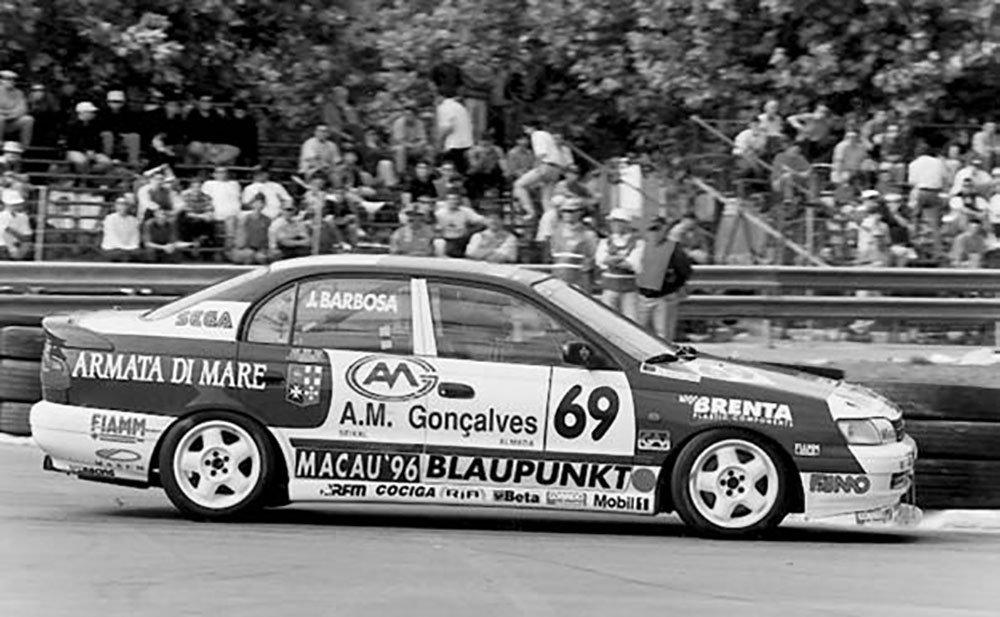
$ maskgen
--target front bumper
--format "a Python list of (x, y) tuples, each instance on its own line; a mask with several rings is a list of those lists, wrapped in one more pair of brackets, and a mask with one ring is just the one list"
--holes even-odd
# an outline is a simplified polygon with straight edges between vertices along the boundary
[(34, 440), (47, 456), (43, 469), (68, 473), (84, 479), (137, 486), (149, 485), (154, 450), (161, 436), (175, 419), (171, 417), (140, 414), (119, 410), (83, 407), (43, 401), (33, 405), (30, 414), (30, 423)]
[(849, 450), (865, 472), (861, 474), (813, 473), (800, 473), (805, 499), (804, 517), (809, 520), (852, 515), (857, 523), (890, 522), (901, 519), (907, 520), (918, 515), (912, 508), (900, 508), (905, 496), (914, 491), (914, 467), (918, 452), (916, 443), (908, 434), (901, 441), (877, 446), (849, 446)]

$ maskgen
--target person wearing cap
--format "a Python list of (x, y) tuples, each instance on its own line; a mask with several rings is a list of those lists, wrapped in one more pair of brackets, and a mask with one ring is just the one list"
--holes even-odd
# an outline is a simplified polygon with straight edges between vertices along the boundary
[(435, 256), (437, 252), (435, 246), (435, 234), (433, 228), (427, 224), (427, 216), (415, 205), (411, 205), (400, 210), (399, 219), (402, 225), (391, 233), (389, 244), (390, 246), (389, 253), (395, 255), (431, 257)]
[(596, 252), (595, 261), (601, 274), (600, 281), (603, 302), (633, 320), (637, 320), (637, 306), (638, 298), (636, 280), (636, 274), (640, 269), (644, 241), (634, 232), (631, 214), (621, 208), (616, 208), (610, 212), (607, 219), (610, 226), (610, 235), (599, 242)]
[(0, 212), (0, 260), (21, 260), (30, 259), (32, 255), (32, 243), (33, 233), (29, 217), (25, 211), (25, 198), (18, 192), (13, 192), (10, 196), (4, 195), (3, 208)]
[(272, 258), (276, 260), (306, 256), (311, 253), (312, 243), (312, 237), (310, 228), (299, 212), (298, 208), (292, 202), (284, 206), (280, 216), (271, 223), (268, 233), (269, 241), (269, 248)]
[(584, 210), (583, 203), (577, 199), (565, 199), (560, 206), (560, 220), (555, 227), (549, 243), (549, 255), (553, 266), (553, 273), (562, 280), (580, 287), (589, 293), (598, 239), (596, 233), (581, 222)]
[(427, 158), (431, 154), (429, 145), (429, 141), (425, 124), (417, 115), (417, 104), (411, 101), (405, 104), (401, 113), (393, 122), (391, 126), (390, 144), (393, 154), (396, 171), (401, 177), (407, 175), (412, 165)]
[(112, 164), (110, 157), (103, 153), (104, 143), (101, 134), (102, 128), (97, 118), (98, 108), (92, 103), (88, 101), (82, 101), (75, 106), (76, 117), (67, 125), (65, 139), (67, 160), (75, 172), (80, 174), (95, 173), (102, 173), (108, 170)]
[(435, 218), (439, 235), (444, 241), (444, 252), (446, 256), (454, 258), (464, 257), (469, 240), (475, 228), (484, 226), (486, 222), (484, 218), (469, 206), (464, 204), (464, 195), (460, 187), (452, 186), (447, 191), (444, 204), (435, 211)]
[(669, 237), (670, 227), (666, 218), (661, 214), (652, 220), (645, 236), (636, 283), (638, 290), (637, 324), (670, 341), (675, 337), (679, 313), (679, 306), (684, 287), (693, 272), (692, 264), (682, 246)]
[(499, 207), (492, 207), (485, 212), (486, 228), (472, 235), (467, 247), (465, 256), (471, 259), (496, 263), (517, 263), (517, 237), (505, 228), (502, 219), (502, 213)]
[(102, 224), (102, 237), (100, 247), (105, 258), (113, 262), (128, 262), (135, 261), (140, 254), (141, 231), (139, 221), (130, 211), (131, 206), (128, 200), (123, 196), (117, 198), (114, 203), (114, 210), (104, 217)]
[(119, 159), (123, 153), (126, 161), (132, 167), (138, 167), (141, 142), (138, 119), (128, 107), (124, 91), (120, 90), (110, 90), (106, 96), (106, 107), (102, 112), (99, 117), (103, 147), (103, 153), (111, 159)]
[(240, 213), (236, 218), (235, 229), (231, 258), (234, 263), (247, 265), (268, 263), (270, 257), (269, 232), (272, 220), (264, 214), (265, 200), (263, 195), (257, 194), (249, 205), (250, 211)]
[(31, 145), (35, 119), (28, 111), (28, 104), (24, 93), (16, 87), (17, 74), (9, 70), (0, 70), (0, 140), (5, 140), (12, 135), (17, 137), (23, 150), (27, 150)]
[(22, 158), (23, 152), (20, 142), (14, 141), (3, 142), (2, 151), (0, 154), (0, 169), (7, 171), (11, 171), (15, 172), (19, 171)]

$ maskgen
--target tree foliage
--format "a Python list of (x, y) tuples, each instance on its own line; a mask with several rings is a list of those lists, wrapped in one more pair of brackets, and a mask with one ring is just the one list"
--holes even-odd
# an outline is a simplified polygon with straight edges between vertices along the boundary
[(580, 138), (638, 146), (662, 144), (689, 114), (731, 118), (757, 110), (765, 99), (777, 98), (786, 110), (796, 110), (823, 101), (839, 112), (884, 105), (930, 117), (955, 118), (959, 110), (982, 118), (997, 98), (1000, 32), (989, 0), (555, 0), (209, 0), (0, 0), (0, 65), (15, 68), (30, 79), (50, 82), (76, 100), (115, 85), (141, 91), (150, 87), (175, 87), (186, 92), (233, 96), (241, 92), (272, 107), (286, 123), (295, 127), (316, 119), (316, 99), (337, 84), (348, 85), (371, 119), (384, 120), (405, 100), (429, 101), (428, 72), (449, 43), (467, 63), (494, 75), (523, 65), (545, 76), (526, 104)]

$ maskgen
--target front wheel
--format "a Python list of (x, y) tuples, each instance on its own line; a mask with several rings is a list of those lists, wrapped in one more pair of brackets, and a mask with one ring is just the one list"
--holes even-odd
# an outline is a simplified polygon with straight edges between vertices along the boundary
[(771, 529), (779, 525), (787, 513), (787, 476), (779, 456), (772, 446), (755, 435), (742, 431), (730, 429), (715, 429), (698, 435), (685, 446), (678, 457), (671, 476), (671, 493), (678, 513), (684, 522), (700, 532), (711, 535), (732, 537), (745, 536)]
[(246, 514), (262, 507), (274, 474), (275, 457), (269, 441), (257, 426), (236, 414), (225, 412), (204, 412), (181, 420), (170, 429), (162, 446), (159, 461), (162, 484), (171, 502), (185, 515), (199, 519), (220, 520)]

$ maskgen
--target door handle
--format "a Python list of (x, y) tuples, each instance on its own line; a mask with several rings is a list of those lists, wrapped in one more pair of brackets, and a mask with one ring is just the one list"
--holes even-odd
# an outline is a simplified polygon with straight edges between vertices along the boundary
[(475, 390), (470, 386), (465, 384), (445, 382), (438, 384), (438, 395), (443, 398), (470, 399), (475, 397)]

